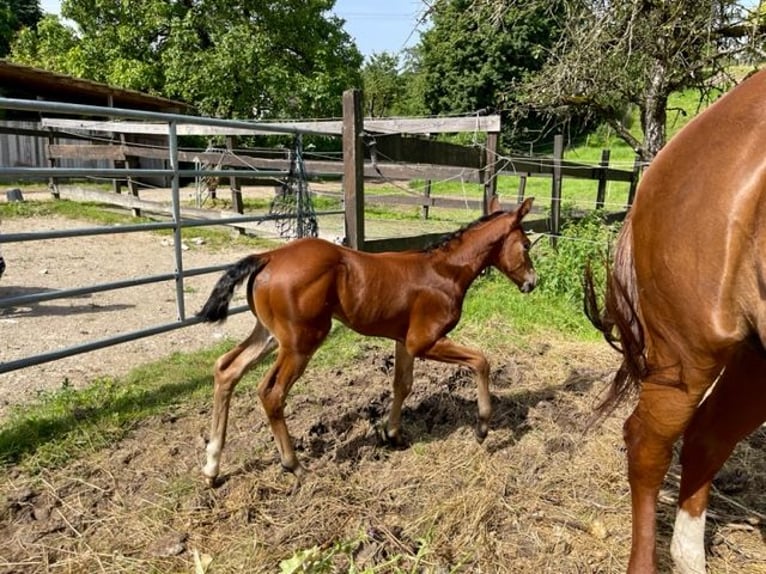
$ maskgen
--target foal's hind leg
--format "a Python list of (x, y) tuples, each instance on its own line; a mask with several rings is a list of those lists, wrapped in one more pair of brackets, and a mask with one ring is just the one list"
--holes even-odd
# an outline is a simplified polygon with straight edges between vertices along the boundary
[(753, 431), (766, 420), (766, 401), (763, 397), (763, 386), (766, 381), (766, 360), (755, 350), (748, 348), (732, 359), (714, 389), (696, 411), (685, 433), (681, 456), (682, 474), (679, 496), (679, 507), (671, 547), (671, 553), (679, 574), (705, 574), (704, 534), (706, 513), (712, 480), (728, 458), (737, 443)]
[(246, 339), (231, 350), (223, 355), (216, 361), (214, 376), (214, 395), (212, 423), (210, 437), (206, 450), (207, 456), (206, 464), (203, 468), (203, 472), (209, 485), (213, 486), (219, 472), (220, 458), (222, 450), (225, 444), (229, 407), (232, 393), (236, 385), (247, 370), (274, 350), (277, 346), (277, 342), (267, 329), (258, 321), (253, 331)]
[(464, 365), (473, 371), (477, 385), (478, 403), (478, 420), (475, 429), (475, 434), (479, 443), (483, 442), (488, 433), (490, 420), (492, 412), (491, 401), (489, 390), (489, 364), (482, 352), (455, 343), (447, 337), (443, 337), (435, 342), (431, 347), (425, 350), (422, 354), (427, 358), (443, 362)]
[(284, 407), (289, 390), (297, 379), (301, 376), (314, 353), (325, 339), (331, 327), (331, 318), (327, 318), (312, 325), (291, 325), (278, 334), (280, 341), (280, 348), (275, 363), (258, 387), (259, 397), (268, 419), (280, 455), (282, 467), (296, 475), (295, 489), (299, 486), (306, 471), (296, 457), (284, 417)]
[(404, 440), (401, 434), (401, 409), (404, 401), (410, 393), (412, 388), (413, 380), (414, 357), (407, 351), (406, 346), (402, 343), (396, 341), (395, 360), (395, 369), (393, 387), (393, 399), (390, 412), (385, 431), (385, 437), (390, 444), (397, 446), (403, 446)]

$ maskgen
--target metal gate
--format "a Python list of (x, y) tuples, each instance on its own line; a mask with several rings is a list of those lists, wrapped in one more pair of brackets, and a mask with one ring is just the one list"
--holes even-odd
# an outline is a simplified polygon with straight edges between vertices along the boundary
[[(0, 167), (0, 178), (20, 180), (62, 178), (165, 178), (170, 181), (172, 211), (170, 220), (117, 226), (99, 226), (38, 232), (0, 234), (0, 246), (7, 243), (111, 234), (124, 234), (171, 229), (174, 255), (174, 268), (160, 273), (121, 280), (47, 292), (39, 292), (0, 298), (0, 310), (58, 299), (70, 298), (164, 281), (174, 281), (177, 318), (173, 321), (161, 323), (107, 337), (37, 354), (0, 362), (0, 374), (32, 366), (193, 325), (201, 321), (196, 317), (187, 315), (184, 292), (184, 279), (192, 276), (221, 272), (227, 265), (219, 265), (185, 269), (180, 231), (186, 228), (243, 223), (294, 218), (295, 214), (280, 214), (250, 216), (240, 215), (211, 220), (185, 219), (181, 217), (180, 184), (181, 178), (196, 178), (221, 175), (221, 171), (209, 169), (180, 169), (179, 164), (178, 125), (210, 126), (245, 133), (249, 130), (254, 131), (254, 125), (248, 122), (115, 108), (40, 101), (0, 98), (0, 109), (28, 111), (43, 114), (68, 115), (128, 119), (164, 124), (167, 128), (168, 147), (167, 168), (160, 169), (112, 168), (78, 168)], [(251, 177), (289, 179), (290, 171), (278, 171), (231, 169), (224, 172), (228, 177)], [(294, 135), (298, 141), (303, 134), (332, 135), (317, 131), (258, 123), (257, 131)], [(247, 306), (232, 308), (231, 314), (245, 311)]]

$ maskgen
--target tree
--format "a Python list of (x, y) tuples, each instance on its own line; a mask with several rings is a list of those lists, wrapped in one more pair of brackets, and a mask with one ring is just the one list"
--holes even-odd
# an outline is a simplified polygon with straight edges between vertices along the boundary
[(49, 20), (14, 43), (11, 56), (14, 60), (110, 84), (190, 102), (203, 114), (225, 117), (281, 117), (338, 115), (341, 108), (341, 94), (344, 89), (361, 86), (360, 70), (362, 58), (349, 36), (342, 29), (343, 21), (329, 14), (335, 0), (245, 0), (233, 3), (222, 0), (63, 0), (62, 15), (76, 24), (77, 31)]
[(72, 56), (77, 53), (78, 40), (75, 30), (63, 24), (56, 15), (47, 14), (40, 20), (35, 28), (25, 27), (20, 30), (14, 41), (11, 58), (18, 63), (34, 66), (51, 71), (79, 76), (85, 76), (82, 72), (76, 74)]
[(5, 57), (10, 51), (10, 45), (16, 33), (20, 30), (26, 27), (33, 28), (42, 17), (43, 15), (40, 7), (39, 0), (0, 0), (0, 57)]
[(372, 117), (392, 116), (398, 102), (404, 96), (404, 84), (399, 72), (399, 60), (397, 56), (387, 52), (373, 54), (370, 59), (364, 66), (362, 71), (365, 114)]
[[(545, 7), (519, 2), (505, 10), (499, 19), (493, 19), (493, 6), (476, 4), (471, 0), (441, 0), (430, 8), (431, 28), (423, 33), (418, 51), (420, 72), (424, 78), (424, 103), (430, 114), (473, 113), (481, 110), (504, 112), (515, 99), (508, 87), (528, 74), (541, 68), (548, 50), (559, 36), (558, 23), (553, 16), (561, 3), (557, 0), (545, 1)], [(534, 118), (526, 118), (521, 122), (509, 125), (519, 133), (534, 124)]]
[[(724, 85), (728, 77), (727, 67), (736, 62), (747, 62), (754, 55), (760, 59), (763, 40), (762, 11), (751, 2), (728, 0), (564, 0), (565, 10), (554, 14), (564, 32), (548, 55), (542, 70), (522, 83), (509, 86), (518, 96), (519, 103), (525, 108), (553, 116), (579, 110), (608, 123), (645, 161), (650, 161), (666, 142), (665, 127), (669, 96), (675, 91), (697, 88), (703, 96)], [(473, 9), (482, 12), (493, 9), (496, 19), (521, 4), (547, 5), (547, 0), (474, 0)], [(633, 106), (638, 108), (642, 131), (642, 136), (635, 136), (630, 129), (627, 111)]]

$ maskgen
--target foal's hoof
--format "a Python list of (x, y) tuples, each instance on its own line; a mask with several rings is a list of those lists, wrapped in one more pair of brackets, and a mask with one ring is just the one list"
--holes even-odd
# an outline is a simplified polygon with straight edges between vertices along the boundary
[(300, 488), (304, 480), (309, 472), (306, 468), (299, 464), (296, 467), (292, 468), (282, 465), (284, 471), (292, 473), (295, 479), (293, 486), (290, 492), (291, 496), (296, 494)]
[(206, 475), (205, 480), (206, 483), (209, 488), (216, 488), (217, 484), (217, 477), (211, 477), (207, 476)]
[(402, 449), (409, 447), (409, 442), (400, 431), (393, 433), (389, 432), (385, 425), (376, 425), (375, 429), (379, 444), (393, 448)]
[(475, 436), (478, 443), (482, 444), (486, 438), (488, 434), (488, 426), (484, 423), (478, 423), (475, 428)]

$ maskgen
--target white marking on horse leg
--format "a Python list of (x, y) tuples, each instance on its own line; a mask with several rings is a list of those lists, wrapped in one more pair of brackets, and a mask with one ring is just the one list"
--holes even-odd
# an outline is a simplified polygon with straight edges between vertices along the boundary
[(215, 479), (218, 475), (222, 448), (220, 442), (216, 439), (211, 439), (208, 443), (206, 448), (207, 460), (205, 465), (203, 468), (203, 472), (204, 476), (210, 479)]
[(705, 574), (705, 559), (704, 538), (706, 513), (704, 512), (698, 517), (693, 516), (683, 509), (678, 510), (671, 545), (671, 554), (677, 570), (678, 574)]

